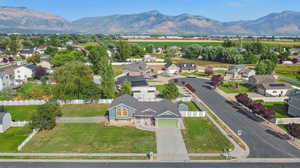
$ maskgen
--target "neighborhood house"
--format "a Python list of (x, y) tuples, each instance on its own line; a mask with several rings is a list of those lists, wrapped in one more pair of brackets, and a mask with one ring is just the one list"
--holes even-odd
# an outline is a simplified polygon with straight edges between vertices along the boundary
[(149, 127), (168, 127), (179, 128), (180, 124), (179, 119), (181, 118), (181, 114), (179, 112), (178, 105), (174, 104), (168, 100), (164, 100), (155, 102), (141, 102), (131, 96), (127, 95), (123, 95), (115, 99), (112, 103), (109, 109), (109, 120), (110, 124), (115, 125), (127, 125)]
[(128, 75), (131, 76), (141, 76), (141, 75), (145, 77), (146, 78), (150, 78), (152, 73), (152, 70), (146, 63), (142, 62), (134, 62), (136, 63), (129, 64), (124, 66), (123, 72)]
[(34, 77), (34, 71), (36, 67), (36, 65), (32, 64), (27, 64), (29, 65), (24, 65), (16, 68), (15, 70), (14, 68), (14, 75), (15, 83), (16, 85), (20, 85), (27, 82), (28, 79)]
[(288, 114), (295, 117), (300, 117), (300, 94), (295, 94), (297, 95), (293, 95), (289, 97), (288, 104)]
[(226, 80), (237, 79), (248, 78), (255, 75), (256, 74), (255, 70), (249, 68), (245, 65), (234, 65), (229, 67), (227, 72), (225, 74), (224, 79)]
[(283, 97), (288, 96), (292, 88), (292, 86), (288, 84), (284, 83), (263, 83), (259, 85), (258, 85), (256, 89), (257, 89), (257, 92), (265, 96), (272, 97)]
[(276, 82), (276, 80), (274, 76), (272, 75), (253, 75), (255, 76), (251, 76), (248, 81), (248, 84), (253, 87), (257, 87), (257, 86), (262, 84), (265, 83), (272, 83)]
[(1, 91), (6, 88), (13, 88), (14, 86), (14, 70), (15, 66), (8, 66), (6, 67), (0, 68), (0, 91)]
[(197, 64), (195, 63), (171, 63), (172, 62), (165, 64), (164, 70), (165, 68), (165, 73), (171, 75), (181, 73), (191, 73), (197, 71)]

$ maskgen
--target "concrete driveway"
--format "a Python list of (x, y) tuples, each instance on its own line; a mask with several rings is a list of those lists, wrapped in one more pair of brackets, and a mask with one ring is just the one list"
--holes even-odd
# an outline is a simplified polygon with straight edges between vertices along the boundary
[(158, 160), (163, 161), (185, 161), (189, 160), (188, 155), (183, 138), (181, 132), (181, 130), (177, 128), (158, 128), (157, 127), (156, 132), (157, 152)]
[(271, 129), (261, 124), (259, 119), (249, 115), (245, 112), (241, 110), (236, 108), (214, 90), (209, 87), (209, 81), (204, 79), (193, 79), (183, 78), (185, 79), (180, 79), (192, 85), (196, 89), (196, 93), (199, 98), (203, 101), (224, 121), (232, 130), (236, 132), (241, 129), (243, 135), (239, 136), (246, 142), (250, 149), (250, 153), (249, 157), (254, 158), (300, 158), (300, 150), (297, 149), (284, 140), (274, 134)]

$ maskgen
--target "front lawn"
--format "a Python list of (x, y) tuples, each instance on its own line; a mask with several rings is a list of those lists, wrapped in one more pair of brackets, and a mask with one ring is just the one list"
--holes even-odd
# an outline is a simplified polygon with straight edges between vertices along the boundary
[(225, 82), (223, 85), (219, 86), (219, 89), (226, 93), (245, 93), (252, 92), (252, 89), (247, 85), (249, 84), (244, 83), (240, 83), (238, 87), (239, 88), (232, 87), (231, 83), (230, 85), (229, 82)]
[(12, 116), (12, 120), (17, 121), (30, 121), (33, 113), (37, 110), (38, 106), (34, 105), (30, 106), (4, 106), (5, 110), (5, 111), (10, 112)]
[(143, 131), (135, 128), (129, 127), (110, 127), (103, 124), (58, 124), (53, 130), (40, 132), (26, 145), (23, 152), (38, 153), (139, 153), (156, 152), (155, 136), (154, 132)]
[(13, 152), (17, 152), (17, 148), (27, 137), (32, 131), (28, 126), (24, 127), (18, 127), (9, 128), (5, 133), (1, 134), (0, 135), (0, 152), (6, 152), (8, 153)]
[(110, 105), (111, 104), (84, 104), (80, 105), (63, 105), (62, 108), (63, 117), (89, 117), (100, 116), (104, 116), (106, 113)]
[(190, 111), (199, 111), (199, 109), (193, 102), (189, 102), (187, 103), (189, 110)]
[(278, 118), (289, 118), (290, 116), (288, 114), (288, 109), (286, 107), (287, 103), (285, 102), (265, 102), (262, 104), (266, 107), (273, 109), (275, 112), (275, 117)]
[(224, 149), (233, 149), (233, 145), (230, 142), (213, 124), (208, 118), (184, 118), (185, 130), (183, 130), (183, 135), (186, 146), (189, 153), (217, 153), (224, 152)]

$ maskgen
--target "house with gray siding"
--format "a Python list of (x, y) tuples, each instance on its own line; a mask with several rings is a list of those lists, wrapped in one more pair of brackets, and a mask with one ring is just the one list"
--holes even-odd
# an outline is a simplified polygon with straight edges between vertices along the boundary
[(181, 114), (179, 113), (178, 104), (173, 104), (170, 100), (165, 100), (153, 102), (140, 102), (135, 98), (126, 94), (115, 99), (112, 103), (109, 109), (109, 113), (108, 117), (110, 125), (119, 125), (134, 126), (153, 127), (157, 127), (166, 123), (173, 127), (180, 128), (179, 119), (181, 118)]
[(300, 94), (298, 94), (296, 95), (290, 96), (288, 102), (289, 106), (288, 107), (288, 114), (295, 117), (300, 117)]

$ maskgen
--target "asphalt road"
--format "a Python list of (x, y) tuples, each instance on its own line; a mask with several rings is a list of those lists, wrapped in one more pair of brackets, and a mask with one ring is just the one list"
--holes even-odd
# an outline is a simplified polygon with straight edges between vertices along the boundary
[(196, 89), (197, 96), (201, 99), (221, 118), (233, 131), (238, 132), (240, 129), (242, 133), (241, 137), (248, 145), (250, 149), (249, 157), (252, 158), (300, 158), (300, 151), (288, 143), (279, 136), (266, 127), (259, 123), (258, 118), (252, 116), (247, 113), (236, 108), (231, 104), (227, 100), (212, 89), (210, 87), (209, 81), (204, 79), (188, 78), (180, 79), (190, 84)]
[(0, 168), (300, 168), (300, 163), (155, 163), (151, 162), (130, 163), (126, 162), (114, 163), (105, 162), (97, 163), (75, 163), (69, 162), (71, 163), (47, 162), (0, 162)]

